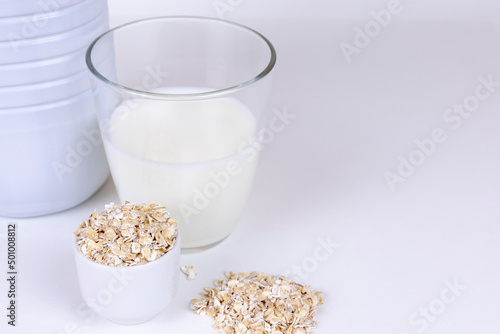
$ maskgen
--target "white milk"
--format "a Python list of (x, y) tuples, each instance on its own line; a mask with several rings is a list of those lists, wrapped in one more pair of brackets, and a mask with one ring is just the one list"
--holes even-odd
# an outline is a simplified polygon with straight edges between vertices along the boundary
[(233, 98), (218, 98), (220, 99), (197, 101), (178, 101), (129, 100), (122, 103), (114, 112), (111, 119), (110, 141), (105, 135), (105, 147), (112, 174), (120, 199), (132, 202), (156, 202), (166, 206), (173, 217), (178, 219), (182, 237), (182, 248), (188, 248), (204, 246), (217, 242), (230, 234), (240, 217), (250, 191), (258, 160), (258, 153), (256, 149), (246, 148), (252, 139), (256, 128), (255, 119), (248, 108)]

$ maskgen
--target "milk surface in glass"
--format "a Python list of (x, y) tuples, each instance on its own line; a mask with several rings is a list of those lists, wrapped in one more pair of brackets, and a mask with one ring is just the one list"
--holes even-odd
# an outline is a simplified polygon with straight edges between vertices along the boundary
[[(258, 151), (249, 147), (256, 131), (256, 122), (250, 110), (236, 99), (227, 97), (207, 100), (181, 101), (166, 101), (146, 99), (133, 99), (124, 101), (112, 114), (109, 137), (105, 136), (105, 148), (115, 184), (121, 201), (142, 202), (146, 203), (155, 202), (166, 206), (171, 215), (179, 221), (183, 248), (199, 247), (217, 242), (230, 234), (239, 219), (249, 194), (259, 157)], [(155, 91), (172, 93), (171, 89), (161, 89)]]

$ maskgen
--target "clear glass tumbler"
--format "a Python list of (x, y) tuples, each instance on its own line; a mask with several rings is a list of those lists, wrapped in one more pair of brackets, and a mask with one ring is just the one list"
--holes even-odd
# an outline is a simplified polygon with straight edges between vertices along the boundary
[[(120, 200), (145, 203), (156, 202), (166, 206), (168, 210), (179, 222), (183, 248), (204, 248), (218, 243), (232, 232), (240, 218), (250, 192), (259, 158), (256, 134), (268, 111), (267, 104), (271, 86), (271, 73), (276, 61), (276, 50), (265, 37), (248, 27), (218, 19), (197, 17), (158, 17), (134, 22), (115, 28), (104, 34), (91, 44), (86, 55), (86, 62), (90, 70), (94, 96), (107, 157)], [(113, 66), (101, 66), (94, 59), (102, 59), (102, 55), (112, 46), (114, 61)]]

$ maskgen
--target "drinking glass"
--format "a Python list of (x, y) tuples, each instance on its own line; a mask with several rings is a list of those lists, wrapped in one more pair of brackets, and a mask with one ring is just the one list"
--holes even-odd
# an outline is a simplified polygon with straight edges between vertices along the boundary
[[(160, 17), (137, 21), (120, 26), (102, 35), (90, 45), (85, 58), (90, 71), (94, 97), (107, 158), (120, 200), (143, 203), (156, 202), (166, 206), (171, 215), (177, 219), (182, 237), (182, 248), (204, 248), (212, 246), (227, 237), (234, 229), (241, 216), (251, 189), (259, 158), (257, 133), (269, 113), (267, 107), (271, 86), (271, 74), (276, 61), (276, 53), (272, 44), (261, 34), (250, 28), (221, 19), (198, 17)], [(103, 53), (109, 52), (111, 46), (114, 66), (100, 66), (96, 59), (103, 59)]]

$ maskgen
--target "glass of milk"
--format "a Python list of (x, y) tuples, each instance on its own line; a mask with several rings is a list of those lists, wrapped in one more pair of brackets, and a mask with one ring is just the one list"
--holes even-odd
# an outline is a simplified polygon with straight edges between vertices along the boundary
[[(275, 49), (265, 37), (250, 28), (223, 20), (197, 17), (162, 17), (138, 21), (120, 26), (104, 34), (91, 44), (87, 52), (86, 61), (91, 73), (91, 81), (107, 158), (120, 200), (143, 203), (156, 202), (166, 206), (171, 215), (178, 219), (182, 241), (182, 248), (206, 248), (220, 242), (232, 232), (241, 216), (251, 189), (259, 158), (257, 131), (268, 113), (267, 103), (271, 85), (271, 73), (276, 61)], [(113, 66), (100, 66), (97, 61), (112, 47)]]

